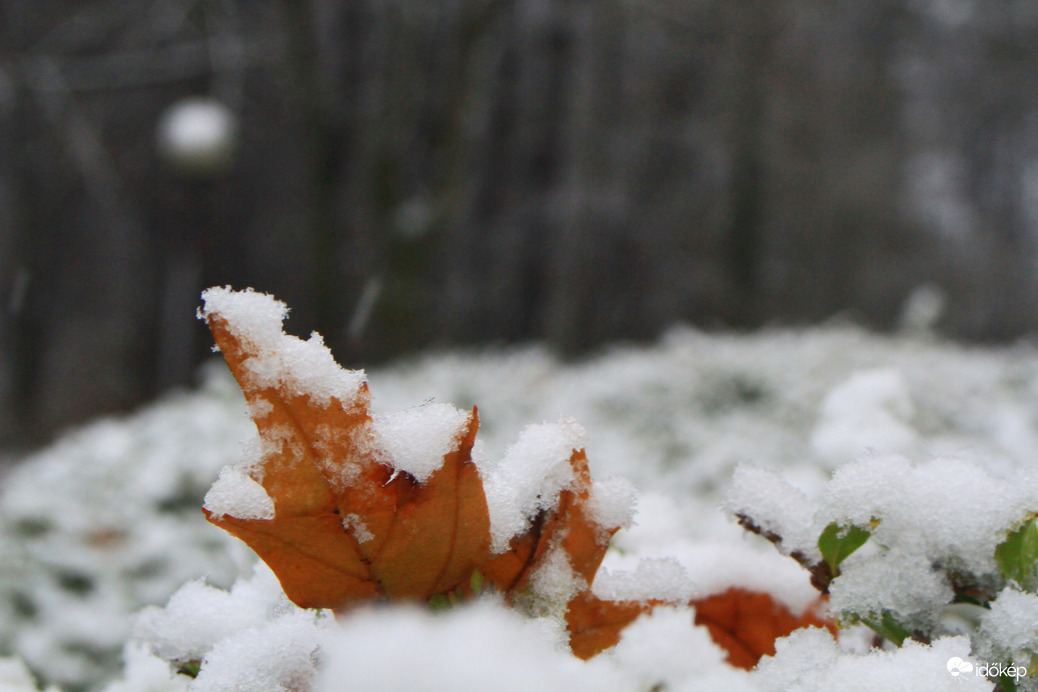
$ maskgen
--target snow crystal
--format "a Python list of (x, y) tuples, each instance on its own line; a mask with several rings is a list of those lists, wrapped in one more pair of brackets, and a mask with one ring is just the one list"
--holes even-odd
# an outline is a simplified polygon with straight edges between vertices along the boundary
[[(819, 690), (839, 690), (843, 692), (873, 692), (878, 689), (887, 692), (943, 692), (992, 690), (993, 685), (984, 677), (975, 674), (975, 660), (970, 655), (970, 640), (965, 637), (948, 637), (937, 639), (929, 646), (910, 640), (894, 651), (874, 650), (866, 655), (858, 655), (842, 651), (829, 632), (819, 627), (796, 630), (788, 636), (776, 641), (776, 654), (762, 659), (750, 677), (762, 692), (815, 692)], [(969, 664), (969, 672), (949, 665), (955, 659)]]
[(559, 493), (573, 481), (573, 469), (569, 462), (574, 451), (585, 447), (585, 431), (572, 420), (564, 419), (556, 423), (545, 423), (526, 426), (517, 442), (506, 451), (504, 457), (484, 480), (484, 485), (491, 525), (491, 550), (496, 553), (503, 552), (514, 535), (521, 533), (540, 510), (550, 509), (557, 504)]
[(388, 462), (395, 469), (409, 473), (421, 484), (443, 465), (443, 456), (458, 449), (460, 438), (471, 414), (444, 403), (430, 403), (391, 414), (378, 414), (373, 417), (374, 442), (388, 458)]
[(228, 287), (212, 287), (200, 294), (206, 306), (198, 312), (199, 319), (208, 319), (216, 314), (226, 320), (231, 331), (240, 338), (247, 339), (257, 348), (272, 347), (283, 337), (282, 323), (288, 315), (289, 309), (285, 303), (267, 294), (256, 292), (250, 288), (243, 291), (235, 291)]
[(225, 515), (241, 519), (269, 520), (275, 517), (274, 503), (262, 485), (249, 476), (245, 470), (238, 466), (226, 466), (221, 470), (217, 479), (204, 497), (204, 506), (214, 517), (220, 517)]
[(214, 643), (236, 631), (243, 626), (262, 623), (266, 617), (266, 612), (242, 611), (227, 592), (197, 580), (186, 583), (173, 595), (165, 608), (152, 606), (143, 610), (138, 617), (135, 629), (135, 636), (148, 642), (156, 655), (168, 660), (183, 661), (200, 660)]
[(269, 415), (273, 412), (274, 408), (273, 404), (267, 399), (261, 396), (256, 396), (248, 402), (248, 411), (250, 418), (257, 421)]
[(454, 692), (458, 690), (494, 690), (498, 692), (573, 692), (610, 691), (618, 689), (604, 661), (582, 662), (558, 647), (554, 635), (543, 628), (540, 621), (532, 621), (492, 603), (484, 601), (437, 615), (418, 608), (398, 607), (357, 611), (343, 618), (341, 631), (329, 636), (324, 649), (325, 667), (316, 692), (342, 692), (346, 680), (353, 690), (422, 690), (426, 692)]
[[(112, 683), (104, 692), (126, 692), (145, 689), (157, 692), (207, 692), (221, 690), (309, 690), (315, 677), (319, 640), (335, 620), (325, 611), (299, 609), (287, 600), (276, 578), (269, 568), (259, 562), (252, 577), (238, 580), (229, 592), (214, 588), (199, 581), (187, 582), (170, 600), (164, 608), (148, 607), (137, 618), (134, 638), (124, 649), (125, 672), (123, 678)], [(171, 674), (171, 668), (187, 662), (201, 662), (201, 669), (195, 680)]]
[(693, 596), (695, 587), (685, 570), (675, 558), (659, 558), (657, 559), (641, 559), (635, 571), (620, 571), (603, 568), (597, 573), (593, 585), (593, 593), (602, 599), (624, 601), (641, 601), (653, 599), (676, 603), (687, 603)]
[(305, 341), (282, 332), (282, 323), (288, 313), (286, 305), (269, 295), (252, 290), (234, 291), (227, 287), (213, 287), (201, 293), (206, 306), (197, 313), (200, 319), (218, 316), (226, 320), (229, 329), (241, 342), (248, 357), (242, 365), (256, 387), (281, 389), (291, 394), (310, 397), (320, 405), (327, 405), (331, 398), (335, 398), (348, 407), (359, 393), (365, 381), (364, 371), (345, 370), (335, 360), (320, 335), (315, 332)]

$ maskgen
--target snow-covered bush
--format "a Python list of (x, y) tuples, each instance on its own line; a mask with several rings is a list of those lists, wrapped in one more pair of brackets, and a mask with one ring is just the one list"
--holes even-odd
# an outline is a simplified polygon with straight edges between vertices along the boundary
[[(204, 690), (314, 690), (320, 692), (378, 689), (418, 689), (431, 691), (465, 689), (572, 691), (650, 690), (756, 692), (811, 692), (828, 689), (869, 692), (931, 692), (993, 689), (984, 676), (949, 674), (949, 662), (978, 667), (967, 636), (939, 638), (927, 646), (911, 641), (898, 650), (859, 650), (838, 643), (826, 629), (802, 629), (779, 641), (776, 656), (766, 658), (750, 673), (725, 664), (725, 654), (702, 628), (693, 627), (693, 612), (688, 608), (660, 607), (629, 625), (615, 649), (584, 663), (568, 653), (557, 620), (525, 618), (493, 601), (482, 601), (439, 614), (412, 606), (390, 606), (357, 610), (336, 623), (328, 612), (298, 610), (283, 598), (272, 575), (261, 566), (254, 576), (240, 581), (219, 607), (210, 596), (202, 596), (198, 584), (186, 585), (166, 609), (149, 609), (141, 615), (136, 635), (144, 646), (128, 646), (126, 676), (103, 691), (200, 692)], [(254, 614), (266, 609), (265, 619), (247, 623), (235, 617), (240, 627), (214, 644), (208, 629), (228, 608)], [(166, 661), (150, 651), (159, 651), (173, 658), (205, 651), (209, 660), (196, 679), (172, 673)], [(169, 627), (154, 627), (166, 618)]]
[(911, 640), (924, 643), (955, 634), (968, 634), (973, 652), (1007, 671), (991, 677), (1013, 678), (1011, 689), (1038, 689), (1028, 671), (1038, 650), (1038, 530), (1034, 512), (1038, 505), (1038, 469), (1022, 467), (1000, 478), (974, 462), (939, 457), (916, 465), (897, 455), (870, 455), (837, 469), (819, 497), (809, 498), (772, 470), (740, 466), (725, 502), (726, 510), (751, 530), (767, 536), (786, 554), (794, 557), (812, 572), (816, 585), (829, 592), (831, 608), (845, 625), (864, 624), (897, 647)]
[[(905, 478), (941, 477), (933, 458), (955, 457), (982, 480), (997, 513), (1005, 513), (999, 483), (1015, 486), (1012, 498), (1025, 493), (1022, 470), (1038, 454), (1038, 359), (1029, 347), (970, 349), (925, 338), (880, 337), (846, 326), (739, 336), (676, 328), (653, 347), (616, 347), (578, 363), (563, 363), (539, 347), (425, 354), (372, 372), (375, 411), (394, 412), (434, 399), (480, 408), (483, 456), (499, 460), (527, 422), (572, 417), (589, 430), (588, 455), (596, 478), (622, 472), (639, 488), (636, 524), (616, 536), (594, 586), (603, 596), (619, 592), (644, 558), (679, 565), (692, 598), (738, 585), (771, 593), (796, 612), (816, 596), (798, 564), (730, 524), (715, 505), (741, 462), (776, 468), (770, 493), (761, 493), (753, 515), (759, 522), (775, 516), (785, 539), (817, 550), (824, 512), (832, 471), (849, 480), (867, 447)], [(199, 392), (177, 394), (124, 419), (108, 419), (69, 434), (10, 473), (0, 491), (0, 654), (18, 654), (43, 679), (71, 690), (95, 687), (108, 679), (111, 692), (154, 689), (183, 690), (206, 681), (175, 674), (154, 646), (175, 631), (145, 625), (159, 610), (145, 610), (130, 644), (131, 614), (146, 606), (161, 607), (182, 584), (181, 603), (216, 603), (226, 588), (233, 607), (267, 577), (251, 576), (253, 558), (205, 522), (197, 508), (220, 468), (241, 456), (241, 442), (255, 433), (240, 396), (225, 372), (215, 372)], [(958, 604), (939, 613), (929, 646), (908, 641), (901, 649), (869, 652), (861, 627), (842, 633), (839, 641), (811, 629), (779, 642), (778, 653), (749, 674), (731, 669), (703, 631), (690, 625), (690, 611), (661, 610), (629, 626), (617, 648), (585, 664), (545, 654), (544, 668), (565, 681), (571, 667), (616, 689), (648, 689), (662, 679), (678, 690), (718, 675), (717, 689), (819, 689), (843, 679), (842, 689), (964, 689), (991, 689), (983, 677), (952, 674), (946, 664), (953, 658), (974, 666), (1015, 661), (1033, 648), (1032, 594), (991, 577), (992, 608), (979, 616)], [(265, 592), (265, 606), (242, 610), (223, 636), (228, 652), (255, 630), (275, 637), (278, 628), (312, 631), (319, 647), (306, 653), (316, 671), (334, 670), (342, 650), (324, 637), (349, 637), (351, 618), (336, 626), (326, 615), (295, 616), (278, 593)], [(400, 637), (434, 626), (459, 633), (484, 618), (498, 641), (521, 635), (538, 651), (550, 649), (551, 633), (535, 635), (492, 602), (433, 618), (427, 613), (362, 611), (352, 635), (361, 639), (385, 615), (385, 636)], [(948, 499), (956, 520), (976, 514), (996, 546), (996, 535), (1027, 520), (1026, 497), (1009, 527), (986, 517), (969, 493)], [(930, 542), (980, 575), (995, 574), (976, 543), (967, 541), (958, 555), (953, 533), (937, 533)], [(879, 545), (881, 521), (860, 549), (840, 565), (851, 578), (865, 561), (895, 549)], [(211, 640), (190, 655), (219, 651)], [(786, 483), (801, 495), (781, 495)], [(872, 510), (861, 503), (854, 518)], [(311, 685), (333, 685), (315, 676)]]
[(211, 529), (198, 512), (201, 499), (220, 467), (237, 456), (239, 442), (250, 434), (251, 423), (241, 416), (242, 395), (222, 373), (211, 368), (199, 392), (174, 394), (126, 419), (107, 419), (70, 433), (17, 468), (4, 478), (0, 502), (0, 651), (17, 653), (48, 680), (74, 688), (112, 674), (119, 664), (119, 653), (130, 631), (130, 617), (145, 604), (163, 602), (186, 580), (206, 574), (215, 584), (231, 585), (240, 565), (252, 560), (234, 541)]

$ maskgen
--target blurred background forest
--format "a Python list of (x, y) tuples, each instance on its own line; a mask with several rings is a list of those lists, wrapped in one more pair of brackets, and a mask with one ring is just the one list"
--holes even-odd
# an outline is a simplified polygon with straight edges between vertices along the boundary
[[(1029, 0), (345, 0), (0, 0), (0, 445), (27, 444), (97, 413), (122, 410), (191, 380), (211, 341), (194, 314), (203, 287), (227, 284), (270, 292), (292, 306), (289, 332), (320, 331), (342, 363), (356, 368), (420, 348), (537, 340), (574, 355), (614, 340), (650, 339), (675, 322), (731, 328), (814, 323), (842, 314), (881, 330), (896, 326), (908, 297), (920, 286), (937, 287), (946, 300), (937, 327), (947, 335), (972, 340), (1010, 340), (1035, 332), (1038, 321), (1038, 3)], [(156, 135), (173, 105), (200, 96), (231, 114), (233, 149), (204, 169), (162, 155)]]

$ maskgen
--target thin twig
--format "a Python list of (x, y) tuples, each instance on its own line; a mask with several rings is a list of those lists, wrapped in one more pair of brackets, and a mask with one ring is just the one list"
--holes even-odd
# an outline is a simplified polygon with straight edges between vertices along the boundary
[(744, 514), (737, 514), (736, 518), (740, 526), (750, 532), (762, 536), (794, 560), (811, 574), (811, 583), (821, 594), (828, 594), (828, 589), (833, 577), (830, 567), (826, 561), (815, 562), (802, 552), (798, 550), (791, 551), (787, 553), (783, 550), (782, 537), (778, 534), (762, 527), (750, 517)]

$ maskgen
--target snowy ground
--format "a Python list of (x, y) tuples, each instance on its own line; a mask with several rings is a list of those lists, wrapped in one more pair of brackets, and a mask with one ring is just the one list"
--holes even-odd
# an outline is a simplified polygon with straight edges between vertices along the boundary
[[(8, 474), (0, 491), (0, 654), (20, 657), (43, 682), (69, 690), (186, 690), (189, 679), (174, 676), (144, 645), (197, 647), (229, 672), (207, 684), (201, 677), (190, 689), (219, 689), (228, 680), (271, 680), (241, 689), (339, 689), (335, 671), (349, 671), (357, 689), (458, 689), (460, 684), (488, 689), (650, 689), (663, 680), (673, 689), (991, 689), (982, 676), (952, 676), (944, 662), (971, 656), (969, 640), (961, 636), (866, 656), (854, 635), (839, 645), (817, 630), (792, 637), (754, 673), (734, 671), (685, 611), (668, 609), (636, 623), (616, 649), (584, 665), (556, 648), (557, 633), (547, 624), (520, 620), (486, 603), (440, 619), (409, 611), (360, 612), (341, 625), (287, 604), (267, 571), (254, 572), (249, 549), (204, 521), (199, 507), (221, 467), (240, 458), (242, 442), (255, 434), (240, 395), (221, 362), (213, 364), (198, 391), (172, 395), (125, 418), (103, 420), (70, 433)], [(1038, 354), (1031, 347), (967, 348), (919, 334), (883, 338), (847, 325), (736, 336), (676, 328), (652, 347), (615, 347), (571, 365), (536, 347), (433, 353), (367, 373), (376, 411), (390, 412), (434, 401), (479, 407), (482, 454), (497, 460), (527, 424), (572, 417), (586, 429), (593, 476), (625, 475), (639, 490), (636, 526), (617, 535), (604, 567), (608, 576), (635, 569), (640, 559), (673, 557), (684, 569), (697, 596), (735, 585), (764, 590), (798, 610), (816, 595), (798, 564), (732, 524), (718, 505), (740, 463), (770, 467), (812, 501), (825, 495), (831, 473), (861, 457), (900, 454), (918, 463), (950, 455), (996, 479), (1029, 479), (1038, 454)], [(306, 664), (319, 644), (327, 679), (312, 681), (304, 669), (259, 671), (257, 660), (272, 661), (260, 642), (304, 642)], [(14, 690), (22, 669), (17, 659), (0, 660), (0, 688)], [(144, 606), (162, 606), (183, 585), (181, 605), (136, 616)], [(218, 622), (234, 631), (221, 641), (197, 642), (200, 628), (213, 638)], [(182, 625), (183, 637), (162, 639)]]

